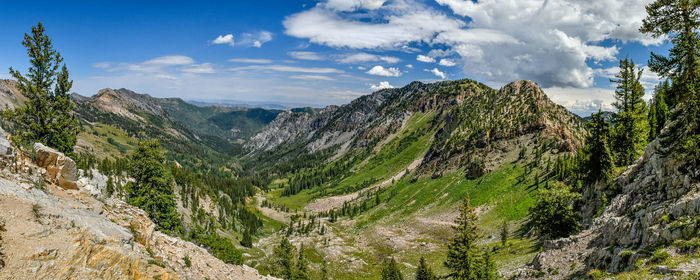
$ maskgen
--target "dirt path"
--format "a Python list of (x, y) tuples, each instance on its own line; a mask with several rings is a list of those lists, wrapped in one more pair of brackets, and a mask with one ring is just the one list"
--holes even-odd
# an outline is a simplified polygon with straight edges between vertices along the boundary
[(354, 200), (362, 193), (376, 189), (378, 187), (384, 187), (390, 185), (393, 181), (397, 181), (406, 174), (406, 170), (410, 171), (409, 172), (419, 166), (422, 163), (423, 159), (422, 157), (417, 159), (410, 163), (407, 169), (402, 170), (392, 177), (378, 184), (349, 194), (329, 197), (317, 199), (305, 206), (304, 209), (315, 212), (322, 212), (327, 211), (334, 208), (341, 207), (345, 202)]

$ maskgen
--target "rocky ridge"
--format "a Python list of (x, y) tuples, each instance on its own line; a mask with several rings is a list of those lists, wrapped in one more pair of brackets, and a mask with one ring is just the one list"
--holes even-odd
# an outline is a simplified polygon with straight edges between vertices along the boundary
[[(567, 279), (573, 276), (583, 275), (591, 269), (599, 269), (610, 272), (617, 272), (635, 270), (638, 260), (647, 257), (660, 246), (691, 237), (700, 229), (700, 183), (690, 175), (699, 172), (698, 167), (683, 173), (678, 170), (679, 163), (671, 158), (664, 158), (655, 151), (660, 147), (657, 139), (646, 148), (643, 158), (633, 165), (614, 181), (621, 194), (613, 198), (603, 213), (593, 221), (590, 227), (579, 234), (566, 238), (545, 242), (544, 247), (545, 251), (537, 255), (531, 263), (517, 274), (516, 279), (530, 279), (539, 278), (545, 275), (549, 279)], [(700, 271), (700, 262), (685, 264), (685, 273)]]
[(97, 199), (92, 196), (84, 180), (78, 180), (77, 189), (65, 189), (42, 179), (49, 171), (36, 165), (28, 156), (10, 157), (2, 156), (3, 168), (0, 172), (0, 279), (210, 279), (273, 279), (259, 275), (255, 269), (242, 265), (225, 264), (201, 247), (157, 231), (145, 212), (115, 198)]

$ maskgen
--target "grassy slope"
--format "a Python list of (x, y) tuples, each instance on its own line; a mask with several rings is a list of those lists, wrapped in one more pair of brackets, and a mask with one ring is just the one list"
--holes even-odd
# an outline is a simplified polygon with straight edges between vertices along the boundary
[[(329, 195), (339, 195), (353, 192), (359, 189), (363, 182), (368, 181), (379, 183), (392, 177), (404, 169), (414, 160), (423, 156), (429, 147), (433, 132), (425, 132), (429, 122), (434, 116), (434, 114), (415, 114), (408, 121), (405, 127), (400, 134), (387, 144), (377, 153), (368, 160), (354, 167), (352, 173), (338, 182), (332, 182), (327, 186)], [(319, 197), (320, 193), (319, 188), (311, 188), (291, 196), (281, 197), (281, 189), (276, 189), (271, 192), (271, 201), (278, 204), (283, 205), (291, 209), (301, 209), (313, 199)], [(404, 147), (399, 146), (401, 141), (404, 141)]]
[(84, 126), (84, 130), (78, 135), (79, 141), (76, 151), (79, 152), (89, 152), (94, 154), (99, 159), (107, 157), (117, 158), (124, 155), (135, 148), (138, 142), (139, 141), (131, 137), (123, 131), (113, 126), (100, 123), (95, 123), (94, 125)]
[[(484, 241), (490, 248), (499, 247), (497, 238), (500, 225), (504, 219), (511, 223), (511, 232), (526, 218), (530, 206), (534, 203), (536, 190), (534, 175), (542, 171), (537, 168), (526, 175), (525, 162), (510, 162), (478, 179), (472, 180), (466, 179), (462, 171), (453, 171), (435, 179), (423, 177), (414, 182), (410, 180), (411, 174), (405, 176), (387, 188), (381, 195), (382, 204), (356, 216), (351, 226), (335, 223), (329, 228), (349, 244), (357, 244), (360, 239), (368, 238), (375, 226), (396, 226), (409, 223), (419, 217), (428, 217), (451, 211), (467, 193), (471, 198), (472, 206), (482, 208), (479, 224), (484, 235)], [(366, 180), (374, 178), (378, 182), (385, 180), (406, 168), (413, 160), (422, 156), (430, 145), (432, 132), (425, 133), (424, 130), (432, 116), (428, 115), (416, 115), (410, 119), (405, 129), (371, 158), (355, 168), (353, 173), (328, 189), (333, 190), (345, 190)], [(329, 269), (335, 279), (357, 279), (360, 275), (367, 279), (379, 279), (380, 256), (393, 255), (405, 263), (415, 266), (421, 254), (415, 252), (395, 251), (383, 245), (381, 241), (367, 241), (369, 248), (364, 248), (353, 256), (367, 263), (361, 270), (350, 270), (341, 265), (330, 265)], [(538, 251), (533, 239), (511, 236), (507, 250), (500, 249), (494, 250), (494, 258), (499, 268), (513, 268), (531, 260)], [(428, 243), (436, 244), (438, 249), (422, 253), (437, 272), (446, 273), (442, 264), (446, 255), (447, 238), (451, 237), (453, 233), (445, 231), (425, 229), (424, 236), (420, 236)], [(301, 209), (318, 195), (318, 188), (314, 188), (289, 197), (280, 197), (281, 189), (267, 193), (273, 202), (284, 205), (292, 209)], [(402, 147), (398, 144), (416, 132), (423, 132), (407, 146)], [(415, 270), (401, 264), (405, 276), (412, 276)], [(322, 252), (314, 251), (311, 255), (318, 255)], [(389, 200), (392, 191), (396, 194)]]

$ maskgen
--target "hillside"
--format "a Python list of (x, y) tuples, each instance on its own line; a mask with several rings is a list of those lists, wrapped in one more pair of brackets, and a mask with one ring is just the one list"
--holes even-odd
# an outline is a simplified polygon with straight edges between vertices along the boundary
[[(451, 235), (456, 203), (468, 193), (479, 210), (480, 222), (488, 237), (496, 235), (497, 225), (504, 221), (517, 225), (523, 222), (534, 199), (536, 187), (554, 179), (552, 166), (556, 158), (569, 155), (580, 147), (586, 132), (582, 119), (553, 103), (536, 84), (530, 81), (513, 82), (498, 90), (470, 80), (426, 84), (415, 82), (402, 88), (382, 90), (339, 107), (327, 107), (317, 114), (286, 112), (280, 115), (245, 145), (249, 150), (247, 168), (261, 168), (279, 176), (254, 203), (260, 212), (292, 226), (271, 235), (260, 238), (251, 255), (261, 262), (260, 271), (268, 271), (263, 256), (285, 235), (297, 246), (304, 245), (317, 260), (323, 259), (336, 264), (332, 269), (335, 279), (351, 279), (360, 275), (375, 280), (382, 259), (391, 255), (401, 263), (405, 274), (410, 275), (420, 256), (426, 256), (433, 267), (441, 269), (446, 247), (446, 239)], [(497, 255), (502, 275), (510, 275), (538, 252), (535, 240), (525, 235), (513, 239), (512, 254)], [(494, 242), (490, 237), (484, 243)]]
[[(0, 171), (0, 278), (7, 279), (215, 279), (231, 278), (240, 279), (274, 279), (262, 276), (252, 268), (242, 265), (227, 264), (216, 258), (205, 249), (194, 244), (154, 230), (155, 226), (144, 211), (115, 198), (104, 198), (94, 197), (95, 187), (86, 176), (78, 178), (76, 189), (66, 189), (46, 179), (55, 166), (49, 162), (47, 168), (41, 167), (19, 151), (10, 149), (0, 156), (0, 162), (3, 167)], [(8, 148), (7, 134), (0, 130), (0, 138), (4, 141), (3, 148)], [(39, 156), (37, 161), (45, 161), (43, 157)]]

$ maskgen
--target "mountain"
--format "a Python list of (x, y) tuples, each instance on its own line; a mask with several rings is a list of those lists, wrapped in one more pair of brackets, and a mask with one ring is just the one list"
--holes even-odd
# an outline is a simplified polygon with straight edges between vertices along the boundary
[[(516, 81), (496, 90), (475, 81), (465, 80), (430, 83), (413, 82), (402, 88), (384, 89), (341, 106), (329, 106), (315, 114), (288, 111), (282, 113), (245, 144), (244, 169), (257, 170), (275, 179), (254, 199), (257, 210), (276, 221), (291, 226), (258, 240), (256, 247), (270, 253), (283, 235), (297, 246), (303, 245), (334, 265), (330, 274), (337, 279), (366, 278), (378, 280), (381, 260), (390, 255), (401, 262), (404, 275), (411, 275), (420, 256), (425, 256), (431, 266), (440, 273), (445, 273), (442, 261), (446, 253), (446, 240), (452, 235), (457, 203), (468, 194), (477, 210), (487, 243), (498, 234), (498, 225), (505, 221), (514, 225), (524, 224), (538, 187), (555, 180), (554, 167), (556, 161), (571, 157), (581, 146), (587, 132), (583, 120), (550, 100), (537, 84), (531, 81)], [(524, 235), (513, 238), (512, 251), (498, 251), (496, 257), (502, 275), (511, 275), (535, 256), (537, 239)], [(254, 258), (263, 273), (271, 271), (264, 259)], [(310, 218), (299, 218), (300, 211)]]

